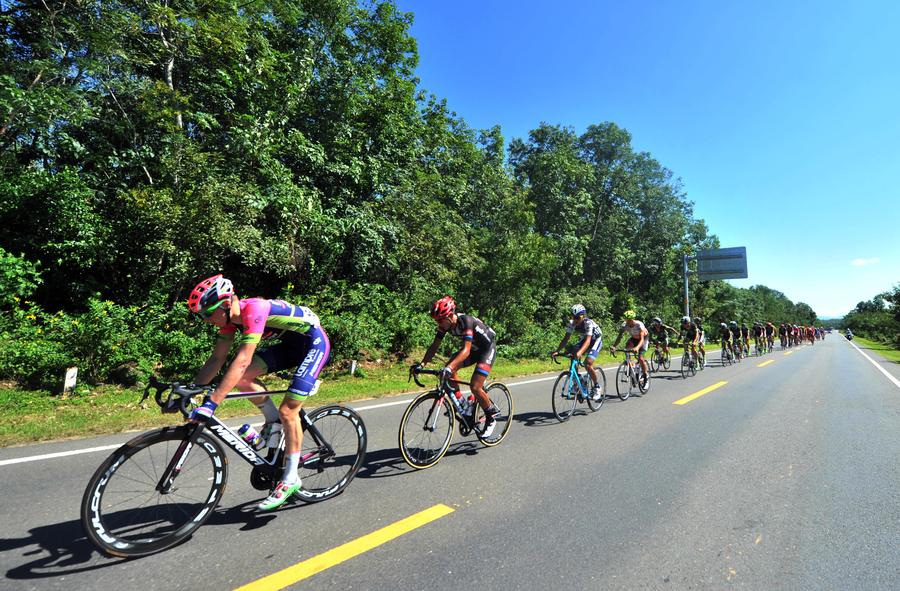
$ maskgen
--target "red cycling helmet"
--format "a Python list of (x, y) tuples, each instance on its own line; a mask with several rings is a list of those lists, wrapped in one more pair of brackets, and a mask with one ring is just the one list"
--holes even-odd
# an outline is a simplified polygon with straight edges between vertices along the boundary
[(455, 312), (456, 306), (455, 301), (449, 296), (445, 296), (434, 303), (431, 309), (431, 317), (435, 320), (439, 320), (450, 317)]
[(234, 294), (233, 286), (231, 281), (224, 278), (222, 274), (218, 274), (204, 280), (195, 286), (189, 296), (187, 303), (191, 312), (198, 313), (205, 311), (210, 311), (209, 308), (216, 306), (223, 300), (228, 298)]

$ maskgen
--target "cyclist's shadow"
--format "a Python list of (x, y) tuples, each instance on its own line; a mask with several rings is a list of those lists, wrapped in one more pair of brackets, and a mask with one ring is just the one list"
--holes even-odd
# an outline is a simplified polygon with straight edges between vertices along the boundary
[(399, 448), (385, 448), (371, 452), (367, 452), (364, 463), (357, 474), (355, 478), (379, 478), (402, 475), (415, 471), (405, 461), (402, 456)]
[(30, 548), (24, 552), (23, 557), (36, 557), (29, 562), (11, 568), (4, 574), (8, 579), (23, 580), (56, 577), (90, 571), (120, 564), (127, 559), (110, 559), (101, 555), (85, 536), (79, 519), (29, 529), (30, 537), (0, 539), (0, 554), (12, 553), (12, 550)]
[(517, 413), (519, 414), (514, 415), (514, 420), (521, 423), (527, 427), (543, 427), (561, 424), (552, 412), (534, 411), (536, 412)]

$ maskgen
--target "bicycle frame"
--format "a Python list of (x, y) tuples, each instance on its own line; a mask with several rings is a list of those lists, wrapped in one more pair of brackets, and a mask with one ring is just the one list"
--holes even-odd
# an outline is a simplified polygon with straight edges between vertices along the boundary
[[(569, 375), (570, 392), (571, 390), (571, 384), (577, 384), (580, 395), (582, 398), (586, 398), (590, 395), (585, 389), (584, 385), (578, 374), (578, 367), (585, 365), (577, 359), (571, 356), (570, 360)], [(588, 380), (592, 380), (591, 379), (588, 375)]]
[[(197, 439), (203, 431), (207, 430), (245, 461), (268, 472), (274, 472), (281, 468), (280, 463), (285, 444), (283, 436), (278, 447), (269, 449), (268, 458), (262, 456), (237, 434), (229, 428), (214, 414), (204, 423), (196, 423), (189, 427), (189, 433), (174, 454), (157, 485), (156, 490), (163, 493), (168, 492)], [(334, 450), (310, 421), (305, 410), (300, 408), (301, 429), (312, 437), (319, 449), (304, 454), (300, 459), (300, 466), (306, 466), (311, 459), (322, 461), (334, 454)], [(236, 392), (228, 394), (226, 398), (244, 398), (282, 394), (288, 391), (245, 392)], [(180, 410), (187, 419), (186, 403), (191, 398), (185, 395), (180, 402)], [(322, 447), (325, 453), (320, 453)]]

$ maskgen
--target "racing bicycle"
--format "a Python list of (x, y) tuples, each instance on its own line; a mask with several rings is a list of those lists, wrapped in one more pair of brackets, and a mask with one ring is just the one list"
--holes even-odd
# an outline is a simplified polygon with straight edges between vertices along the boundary
[(485, 419), (483, 410), (477, 402), (456, 398), (454, 384), (469, 384), (465, 382), (451, 380), (439, 370), (431, 370), (413, 366), (410, 370), (410, 378), (421, 387), (426, 387), (417, 377), (422, 374), (437, 376), (439, 380), (438, 387), (414, 398), (403, 413), (398, 434), (398, 445), (407, 464), (416, 469), (424, 469), (435, 465), (447, 452), (451, 444), (454, 428), (457, 424), (461, 436), (465, 437), (474, 433), (481, 443), (489, 447), (498, 445), (506, 436), (511, 426), (513, 415), (513, 399), (508, 389), (504, 384), (496, 382), (486, 386), (485, 391), (500, 412), (495, 416), (496, 424), (490, 436), (483, 436)]
[[(639, 366), (639, 362), (635, 359), (636, 355), (631, 349), (624, 349), (625, 358), (619, 366), (616, 375), (616, 386), (618, 397), (623, 401), (627, 400), (632, 394), (637, 392), (646, 393), (650, 387), (650, 373), (644, 374)], [(610, 351), (613, 357), (616, 357), (615, 349), (611, 348)]]
[[(561, 372), (555, 382), (551, 392), (554, 415), (561, 422), (568, 420), (574, 412), (576, 407), (580, 403), (585, 402), (592, 411), (598, 411), (602, 405), (606, 392), (606, 381), (605, 374), (602, 368), (594, 368), (600, 378), (598, 384), (601, 390), (600, 396), (596, 401), (593, 397), (593, 382), (583, 364), (575, 355), (562, 354), (570, 359), (569, 370)], [(553, 360), (556, 364), (560, 363), (554, 355)]]
[[(280, 479), (285, 438), (278, 432), (259, 453), (213, 414), (206, 423), (188, 423), (148, 431), (132, 439), (113, 452), (92, 475), (82, 499), (81, 520), (88, 539), (102, 552), (117, 557), (138, 557), (165, 550), (185, 540), (209, 518), (221, 500), (227, 482), (228, 465), (224, 447), (230, 448), (242, 459), (251, 465), (250, 483), (255, 489), (271, 491)], [(329, 405), (307, 412), (301, 408), (300, 419), (304, 434), (299, 469), (303, 486), (294, 496), (306, 502), (323, 501), (341, 493), (352, 480), (364, 461), (367, 439), (364, 421), (354, 410), (340, 405)], [(149, 397), (151, 389), (155, 389), (154, 399), (164, 413), (179, 413), (187, 419), (198, 395), (207, 394), (213, 387), (190, 387), (177, 383), (162, 383), (151, 377), (141, 402)], [(228, 399), (282, 394), (286, 391), (236, 392), (228, 394)]]
[(671, 356), (668, 350), (661, 349), (658, 343), (654, 343), (654, 350), (650, 359), (650, 368), (653, 373), (658, 372), (660, 368), (667, 370), (670, 368), (671, 360)]

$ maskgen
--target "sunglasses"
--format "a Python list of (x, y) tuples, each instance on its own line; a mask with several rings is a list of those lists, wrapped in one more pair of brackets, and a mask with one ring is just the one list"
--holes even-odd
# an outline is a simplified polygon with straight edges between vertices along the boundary
[(223, 299), (208, 308), (204, 310), (199, 311), (198, 314), (203, 320), (210, 318), (213, 314), (226, 300)]

